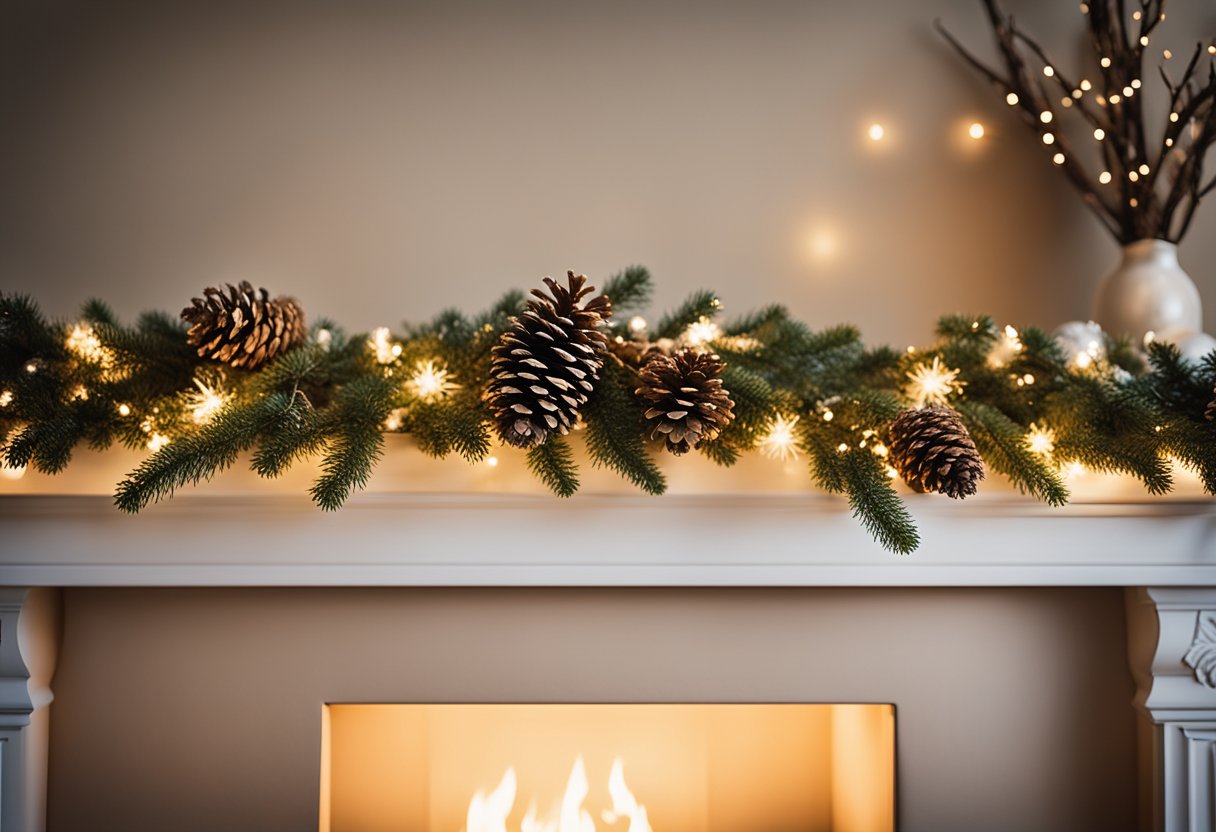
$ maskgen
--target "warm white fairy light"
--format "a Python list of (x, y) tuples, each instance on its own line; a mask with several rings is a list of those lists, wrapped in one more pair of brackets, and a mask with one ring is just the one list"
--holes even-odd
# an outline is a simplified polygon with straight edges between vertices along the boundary
[(938, 357), (934, 357), (931, 363), (922, 363), (906, 374), (909, 381), (908, 396), (919, 406), (930, 404), (945, 404), (948, 396), (960, 392), (965, 383), (957, 379), (961, 371), (944, 366)]
[(490, 456), (485, 459), (485, 464), (490, 468), (497, 467), (499, 463), (499, 459), (495, 456)]
[(1138, 172), (1134, 170), (1128, 172), (1128, 179), (1132, 182), (1137, 182), (1140, 177)]
[(826, 409), (821, 413), (821, 418), (826, 422), (831, 422), (834, 418), (834, 413), (831, 409)]
[(1120, 95), (1116, 94), (1112, 94), (1109, 98), (1109, 102), (1112, 104), (1116, 104), (1120, 103), (1122, 99)]
[(322, 350), (328, 352), (332, 346), (333, 334), (331, 330), (327, 328), (319, 328), (315, 334), (315, 341)]
[(443, 397), (459, 387), (452, 379), (450, 372), (433, 360), (428, 359), (420, 362), (416, 365), (407, 386), (414, 395), (425, 401), (432, 401)]
[(1216, 55), (1216, 44), (1212, 44), (1214, 45), (1209, 45), (1207, 49), (1208, 53), (1212, 55)]
[(87, 401), (90, 395), (88, 389), (83, 385), (78, 384), (74, 387), (70, 398), (74, 401)]
[(1079, 83), (1079, 88), (1084, 91), (1090, 91), (1092, 88), (1092, 83), (1087, 79), (1082, 79)]
[(1011, 325), (1006, 325), (987, 357), (987, 364), (992, 367), (1001, 367), (1007, 365), (1014, 356), (1024, 348), (1020, 338), (1020, 334), (1016, 328)]
[(1036, 424), (1032, 424), (1025, 438), (1026, 447), (1030, 452), (1042, 457), (1049, 459), (1054, 451), (1056, 438), (1054, 431)]
[(221, 411), (231, 398), (231, 394), (207, 384), (201, 380), (196, 378), (193, 382), (198, 391), (190, 393), (187, 398), (187, 408), (194, 423), (200, 425), (208, 424)]
[(1110, 183), (1113, 179), (1112, 174), (1108, 171), (1102, 171), (1099, 175), (1098, 179), (1099, 183), (1105, 185)]
[(1039, 118), (1041, 123), (1046, 124), (1053, 122), (1054, 114), (1049, 110), (1045, 110), (1040, 113)]
[(1100, 63), (1103, 68), (1109, 68), (1112, 62), (1109, 57), (1101, 57)]
[(1018, 95), (1014, 92), (1009, 92), (1006, 96), (1006, 101), (1009, 106), (1014, 106), (1018, 104), (1020, 99)]
[(109, 369), (113, 367), (116, 357), (112, 350), (104, 346), (91, 325), (84, 323), (73, 325), (67, 337), (65, 344), (66, 348), (83, 361), (96, 365), (104, 369)]
[(1137, 198), (1133, 197), (1128, 200), (1129, 206), (1133, 208), (1137, 207), (1139, 203)]
[(799, 458), (794, 428), (799, 420), (797, 414), (787, 418), (784, 414), (778, 414), (770, 420), (765, 433), (758, 443), (758, 447), (766, 456), (782, 461), (791, 461)]
[(840, 443), (837, 447), (837, 451), (841, 453), (846, 453), (849, 449), (849, 445), (846, 443)]
[(1174, 142), (1174, 138), (1166, 138), (1164, 142), (1165, 147), (1169, 148), (1173, 146)]
[(969, 125), (968, 134), (973, 140), (979, 140), (983, 138), (986, 132), (983, 124), (979, 122), (974, 122)]
[(1176, 123), (1179, 121), (1180, 117), (1179, 113), (1175, 112), (1171, 112), (1169, 115), (1169, 121), (1172, 123)]
[(1093, 136), (1095, 140), (1100, 141), (1104, 140), (1106, 136), (1104, 129), (1100, 128), (1096, 128), (1093, 132)]
[(384, 429), (391, 432), (395, 432), (400, 430), (404, 424), (404, 421), (407, 414), (407, 410), (403, 408), (397, 408), (390, 411), (383, 424)]
[(1055, 73), (1054, 68), (1050, 65), (1046, 65), (1043, 69), (1043, 75), (1046, 77), (1054, 77)]
[(1139, 79), (1134, 79), (1130, 82), (1130, 86), (1134, 89), (1139, 90), (1142, 86), (1142, 81)]
[(171, 440), (158, 432), (153, 431), (150, 436), (147, 442), (147, 448), (154, 452), (158, 451), (167, 445), (170, 444)]
[(683, 335), (683, 340), (691, 346), (696, 347), (704, 346), (719, 339), (722, 333), (721, 328), (711, 319), (703, 317), (687, 328)]
[(1173, 54), (1170, 49), (1167, 48), (1163, 50), (1163, 56), (1164, 60), (1172, 60)]
[(401, 354), (403, 348), (400, 343), (394, 343), (391, 338), (391, 331), (386, 327), (378, 327), (372, 331), (368, 344), (372, 350), (378, 363), (386, 365), (394, 362)]
[(628, 328), (631, 333), (637, 335), (647, 332), (648, 326), (646, 319), (641, 316), (633, 316), (628, 323)]
[(0, 408), (6, 407), (12, 403), (14, 396), (11, 390), (0, 391)]
[(1062, 153), (1055, 153), (1052, 160), (1054, 164), (1058, 165), (1062, 165), (1065, 163), (1066, 159), (1065, 155)]
[(1088, 473), (1088, 469), (1080, 462), (1075, 460), (1066, 464), (1062, 470), (1066, 478), (1071, 479), (1075, 479), (1083, 476)]
[[(1067, 109), (1073, 107), (1073, 100), (1068, 97), (1063, 97), (1061, 100), (1061, 106)], [(1080, 97), (1079, 95), (1076, 97)]]
[(882, 140), (885, 136), (885, 128), (882, 124), (874, 123), (868, 127), (868, 135), (871, 141), (877, 142)]
[(1150, 41), (1149, 37), (1146, 35), (1140, 36), (1139, 42), (1141, 46), (1146, 47), (1149, 45)]
[(1150, 167), (1146, 164), (1141, 164), (1138, 169), (1140, 174), (1143, 176), (1147, 176), (1150, 172)]
[(1054, 134), (1050, 132), (1043, 133), (1042, 139), (1043, 143), (1047, 145), (1051, 145), (1055, 143), (1055, 138)]
[(117, 406), (117, 411), (120, 416), (125, 417), (130, 416), (132, 411), (130, 405), (122, 403)]

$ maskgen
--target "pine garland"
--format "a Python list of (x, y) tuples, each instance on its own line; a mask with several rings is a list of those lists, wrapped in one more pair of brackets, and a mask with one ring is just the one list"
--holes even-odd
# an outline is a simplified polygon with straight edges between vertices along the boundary
[[(818, 488), (845, 496), (858, 521), (887, 549), (905, 554), (920, 541), (887, 459), (890, 423), (907, 408), (938, 404), (956, 410), (988, 468), (1007, 477), (1018, 489), (1053, 506), (1068, 502), (1063, 471), (1071, 465), (1137, 477), (1151, 495), (1171, 490), (1170, 458), (1197, 473), (1207, 493), (1216, 495), (1216, 423), (1206, 418), (1216, 385), (1216, 354), (1193, 364), (1168, 344), (1153, 343), (1144, 355), (1127, 343), (1110, 341), (1101, 357), (1080, 362), (1043, 329), (1001, 329), (988, 317), (953, 315), (940, 319), (935, 343), (921, 350), (868, 349), (850, 325), (814, 331), (776, 304), (719, 325), (720, 304), (712, 292), (697, 292), (651, 329), (639, 317), (653, 293), (650, 272), (635, 265), (610, 278), (600, 288), (617, 314), (602, 326), (610, 348), (574, 429), (583, 435), (591, 464), (612, 470), (647, 494), (663, 494), (667, 485), (638, 395), (639, 373), (648, 357), (690, 349), (719, 354), (726, 365), (720, 378), (734, 405), (734, 420), (696, 449), (726, 467), (757, 449), (788, 460), (801, 456)], [(312, 457), (320, 461), (311, 496), (322, 509), (333, 510), (366, 484), (385, 447), (385, 432), (409, 433), (423, 454), (480, 462), (495, 446), (485, 392), (491, 376), (493, 351), (525, 308), (525, 294), (512, 290), (477, 316), (450, 309), (423, 324), (350, 336), (329, 321), (315, 320), (304, 343), (250, 371), (199, 358), (181, 321), (154, 312), (125, 325), (100, 301), (89, 301), (76, 321), (52, 322), (26, 297), (0, 294), (0, 463), (54, 474), (66, 468), (77, 445), (101, 449), (116, 443), (153, 451), (116, 489), (115, 503), (132, 513), (236, 464), (245, 455), (261, 477), (279, 477), (295, 462)], [(573, 449), (555, 432), (527, 454), (528, 467), (556, 494), (568, 498), (580, 485)]]

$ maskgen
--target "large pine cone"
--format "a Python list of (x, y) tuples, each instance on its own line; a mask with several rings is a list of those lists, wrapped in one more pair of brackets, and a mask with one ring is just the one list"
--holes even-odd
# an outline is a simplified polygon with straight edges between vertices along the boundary
[(933, 406), (904, 411), (890, 425), (890, 462), (904, 480), (917, 491), (942, 492), (953, 498), (962, 498), (975, 493), (979, 481), (984, 478), (983, 462), (967, 429), (958, 413), (951, 408)]
[(593, 390), (601, 368), (607, 338), (600, 329), (611, 313), (610, 301), (602, 294), (581, 305), (581, 299), (595, 290), (586, 284), (588, 277), (568, 272), (568, 289), (548, 277), (543, 278), (551, 293), (534, 289), (526, 307), (492, 351), (491, 379), (484, 396), (503, 442), (526, 449), (541, 445), (554, 429), (565, 435), (576, 422), (579, 410)]
[(191, 305), (181, 311), (181, 317), (192, 325), (187, 334), (188, 342), (195, 347), (200, 357), (216, 360), (235, 368), (253, 369), (304, 342), (306, 335), (304, 312), (293, 298), (281, 297), (271, 300), (265, 288), (255, 291), (249, 282), (243, 280), (237, 288), (228, 283), (226, 295), (222, 288), (211, 287), (204, 290), (204, 298), (194, 298)]
[(669, 356), (658, 353), (651, 356), (639, 374), (643, 385), (635, 392), (648, 407), (644, 415), (654, 423), (652, 439), (663, 437), (668, 451), (680, 456), (704, 441), (710, 441), (717, 437), (733, 418), (733, 403), (720, 378), (724, 365), (719, 356), (686, 349)]

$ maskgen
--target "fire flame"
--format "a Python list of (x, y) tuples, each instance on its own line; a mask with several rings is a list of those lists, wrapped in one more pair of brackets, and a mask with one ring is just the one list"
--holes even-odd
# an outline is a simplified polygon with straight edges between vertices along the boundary
[[(519, 832), (596, 832), (597, 828), (594, 820), (583, 804), (590, 791), (590, 785), (581, 755), (574, 763), (556, 819), (538, 817), (535, 805), (530, 806), (519, 828)], [(498, 785), (488, 794), (479, 790), (470, 801), (466, 823), (466, 832), (508, 832), (507, 821), (514, 807), (517, 789), (516, 771), (512, 767), (507, 769)], [(613, 763), (608, 780), (608, 791), (612, 801), (612, 809), (601, 812), (605, 824), (614, 825), (622, 820), (629, 820), (627, 832), (653, 832), (649, 822), (646, 808), (638, 802), (625, 782), (622, 759), (616, 758)]]

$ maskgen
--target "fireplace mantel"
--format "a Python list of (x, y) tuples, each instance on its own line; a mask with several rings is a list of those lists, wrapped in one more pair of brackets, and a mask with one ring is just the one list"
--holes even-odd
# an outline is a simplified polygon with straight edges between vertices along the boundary
[(378, 493), (355, 496), (344, 510), (330, 515), (315, 510), (305, 497), (276, 494), (212, 496), (189, 492), (135, 517), (121, 515), (103, 495), (11, 495), (0, 497), (0, 585), (31, 586), (1193, 586), (1216, 585), (1216, 502), (1198, 500), (1094, 501), (1053, 509), (1007, 492), (962, 503), (916, 496), (909, 500), (924, 541), (916, 553), (901, 557), (882, 550), (852, 518), (843, 500), (813, 494), (671, 495), (659, 498), (610, 494), (579, 496), (563, 501), (543, 495)]
[(746, 493), (725, 493), (712, 481), (684, 481), (664, 498), (638, 496), (591, 479), (589, 492), (563, 501), (508, 480), (445, 493), (394, 491), (390, 479), (353, 498), (344, 510), (329, 515), (313, 508), (299, 482), (251, 483), (231, 478), (177, 496), (134, 517), (121, 514), (96, 480), (53, 487), (37, 477), (0, 484), (0, 721), (0, 829), (39, 830), (46, 769), (46, 715), (55, 660), (55, 587), (495, 586), (872, 587), (1127, 586), (1129, 657), (1146, 726), (1145, 783), (1153, 830), (1209, 830), (1216, 798), (1211, 762), (1216, 735), (1216, 505), (1192, 488), (1170, 498), (1145, 499), (1123, 485), (1080, 488), (1069, 506), (1053, 510), (996, 483), (965, 503), (913, 494), (906, 499), (921, 531), (922, 546), (909, 557), (886, 553), (850, 516), (846, 501), (808, 491), (803, 469), (797, 476), (752, 477)]

